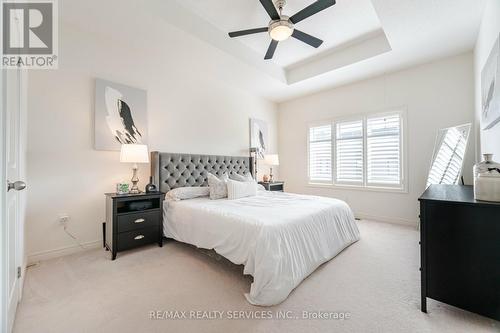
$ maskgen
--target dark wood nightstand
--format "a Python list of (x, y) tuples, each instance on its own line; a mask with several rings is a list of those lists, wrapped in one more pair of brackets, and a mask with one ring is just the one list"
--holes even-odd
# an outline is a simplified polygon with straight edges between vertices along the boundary
[(106, 221), (103, 225), (103, 231), (104, 247), (111, 252), (113, 261), (116, 257), (117, 252), (156, 242), (161, 248), (163, 240), (163, 211), (162, 207), (165, 194), (157, 191), (157, 193), (146, 193), (121, 195), (114, 193), (106, 193)]
[(276, 181), (272, 182), (259, 182), (260, 185), (264, 186), (265, 189), (269, 191), (273, 191), (284, 192), (284, 182), (282, 181)]

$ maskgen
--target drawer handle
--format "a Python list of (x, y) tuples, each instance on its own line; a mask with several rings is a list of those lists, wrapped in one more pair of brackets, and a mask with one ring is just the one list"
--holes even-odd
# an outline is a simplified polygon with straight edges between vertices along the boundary
[(141, 218), (137, 219), (133, 222), (136, 223), (141, 223), (145, 222), (145, 219), (144, 218)]
[(146, 236), (142, 235), (137, 235), (139, 236), (134, 237), (134, 240), (139, 240), (144, 238)]

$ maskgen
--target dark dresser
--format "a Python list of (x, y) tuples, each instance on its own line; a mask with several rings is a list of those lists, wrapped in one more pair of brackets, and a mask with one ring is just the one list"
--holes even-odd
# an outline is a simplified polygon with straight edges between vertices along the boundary
[(426, 297), (495, 319), (500, 321), (500, 203), (483, 202), (474, 200), (473, 186), (451, 185), (432, 185), (420, 196), (421, 243), (421, 310), (426, 313)]
[(163, 212), (162, 208), (164, 197), (163, 193), (159, 192), (157, 193), (145, 193), (120, 195), (113, 193), (106, 193), (106, 221), (103, 226), (103, 233), (104, 245), (112, 254), (112, 261), (116, 258), (117, 252), (126, 250), (152, 243), (157, 243), (161, 248), (163, 240), (162, 224)]

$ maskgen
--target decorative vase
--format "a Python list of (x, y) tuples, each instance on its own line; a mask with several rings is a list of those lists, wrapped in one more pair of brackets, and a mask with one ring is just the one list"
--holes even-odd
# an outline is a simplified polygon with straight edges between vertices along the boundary
[(474, 165), (473, 170), (474, 175), (474, 179), (476, 179), (479, 175), (481, 173), (489, 172), (489, 169), (498, 168), (500, 168), (500, 164), (495, 162), (492, 160), (493, 154), (483, 154), (483, 159), (485, 160)]
[(484, 161), (476, 164), (473, 169), (474, 177), (474, 197), (476, 200), (489, 201), (500, 201), (500, 164), (493, 161), (492, 158), (493, 154), (483, 154)]
[(146, 185), (145, 190), (146, 193), (150, 193), (157, 192), (157, 188), (155, 184), (153, 184), (153, 181), (152, 176), (150, 176), (149, 183)]

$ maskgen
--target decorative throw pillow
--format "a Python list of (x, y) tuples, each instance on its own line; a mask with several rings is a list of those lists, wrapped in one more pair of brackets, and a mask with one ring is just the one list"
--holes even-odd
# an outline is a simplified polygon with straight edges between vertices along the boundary
[(244, 176), (248, 182), (251, 181), (257, 182), (256, 181), (250, 173), (246, 173)]
[(176, 201), (189, 199), (206, 196), (209, 196), (209, 187), (180, 187), (169, 191), (166, 195), (167, 199), (173, 200)]
[(227, 197), (227, 182), (229, 179), (227, 175), (228, 174), (223, 174), (220, 178), (210, 173), (208, 173), (209, 196), (211, 200), (221, 199)]
[(257, 196), (257, 184), (253, 181), (245, 182), (230, 180), (227, 181), (227, 186), (228, 198), (231, 200), (236, 199), (253, 196)]
[(230, 179), (233, 180), (243, 182), (255, 181), (254, 180), (251, 174), (249, 173), (244, 174), (246, 175), (242, 175), (234, 173), (229, 176)]

